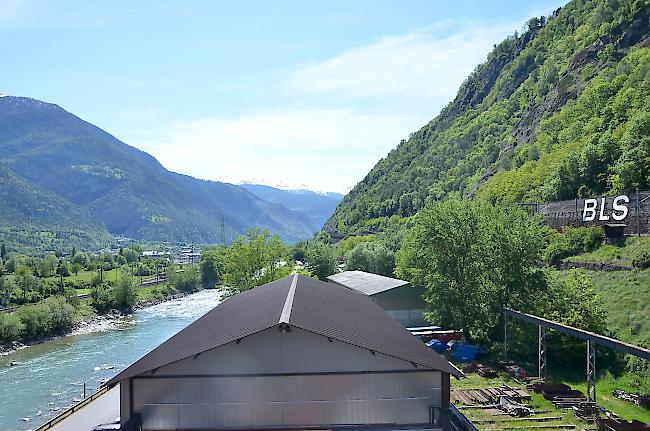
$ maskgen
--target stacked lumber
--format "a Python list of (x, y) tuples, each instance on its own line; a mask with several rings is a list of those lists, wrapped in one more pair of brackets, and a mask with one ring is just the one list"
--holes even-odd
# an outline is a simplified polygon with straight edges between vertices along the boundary
[(597, 420), (598, 426), (598, 431), (650, 431), (650, 426), (643, 422), (635, 420), (631, 421), (625, 421), (612, 418), (603, 418)]
[(500, 396), (498, 405), (499, 409), (511, 416), (521, 417), (526, 416), (530, 416), (534, 413), (532, 409), (520, 403), (509, 397), (505, 396)]
[(507, 385), (503, 385), (499, 387), (460, 389), (455, 389), (451, 391), (451, 402), (455, 404), (468, 405), (492, 405), (497, 404), (502, 396), (508, 397), (518, 402), (531, 400), (530, 394), (523, 390), (511, 387)]
[(598, 407), (595, 402), (582, 402), (575, 406), (573, 408), (576, 416), (585, 422), (592, 423), (596, 422), (599, 417), (599, 411)]

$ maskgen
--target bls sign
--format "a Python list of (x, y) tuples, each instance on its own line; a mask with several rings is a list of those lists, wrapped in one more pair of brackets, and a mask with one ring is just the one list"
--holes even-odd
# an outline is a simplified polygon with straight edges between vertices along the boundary
[(628, 216), (628, 208), (626, 204), (630, 202), (630, 199), (624, 194), (613, 199), (611, 213), (608, 214), (606, 206), (606, 200), (603, 196), (599, 203), (598, 199), (585, 199), (582, 220), (586, 222), (590, 222), (595, 220), (598, 214), (598, 221), (606, 221), (610, 220), (610, 216), (614, 221), (622, 221)]

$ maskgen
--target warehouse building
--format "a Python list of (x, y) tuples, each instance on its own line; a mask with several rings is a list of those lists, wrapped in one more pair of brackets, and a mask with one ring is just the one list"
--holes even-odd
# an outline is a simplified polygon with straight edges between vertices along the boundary
[(139, 414), (143, 430), (297, 429), (325, 429), (354, 426), (411, 429), (434, 429), (449, 404), (449, 375), (460, 376), (461, 372), (441, 356), (429, 349), (365, 296), (351, 290), (299, 275), (292, 275), (231, 297), (108, 381), (109, 387), (120, 383), (120, 411), (122, 423)]
[(346, 271), (328, 277), (329, 281), (364, 294), (368, 296), (388, 314), (407, 327), (414, 327), (428, 325), (423, 315), (427, 305), (423, 299), (424, 289), (412, 286), (409, 282), (362, 271)]

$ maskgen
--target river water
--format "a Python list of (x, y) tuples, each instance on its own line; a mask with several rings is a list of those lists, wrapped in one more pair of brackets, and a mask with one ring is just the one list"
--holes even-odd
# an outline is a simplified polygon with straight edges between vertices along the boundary
[[(88, 393), (97, 388), (103, 380), (110, 378), (146, 353), (202, 315), (219, 303), (219, 291), (205, 290), (180, 299), (167, 302), (139, 311), (131, 317), (121, 319), (115, 328), (103, 331), (65, 337), (27, 348), (0, 358), (0, 430), (30, 430), (45, 422), (82, 397), (84, 381), (87, 386)], [(19, 365), (10, 367), (12, 361)]]

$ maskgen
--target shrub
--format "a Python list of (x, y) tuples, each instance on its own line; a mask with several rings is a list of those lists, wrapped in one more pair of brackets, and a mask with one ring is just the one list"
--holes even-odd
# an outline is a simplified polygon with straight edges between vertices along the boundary
[(75, 324), (76, 315), (75, 308), (71, 305), (62, 297), (52, 297), (34, 305), (22, 307), (15, 313), (24, 326), (23, 329), (23, 334), (26, 339), (49, 335), (70, 329)]
[(585, 252), (590, 252), (599, 248), (602, 244), (604, 240), (604, 232), (602, 228), (597, 226), (591, 227), (580, 227), (574, 228), (568, 227), (562, 232), (555, 232), (551, 234), (549, 243), (544, 253), (545, 261), (550, 265), (554, 265), (558, 263), (563, 259)]
[(50, 312), (47, 306), (44, 306), (40, 303), (32, 306), (25, 306), (21, 308), (16, 312), (21, 321), (24, 325), (24, 336), (29, 339), (44, 335), (50, 333), (52, 326), (52, 321)]
[(105, 283), (92, 287), (91, 297), (92, 299), (91, 305), (94, 308), (101, 314), (113, 308), (113, 297), (110, 286), (106, 283)]
[(51, 333), (56, 333), (68, 330), (74, 325), (76, 318), (76, 312), (74, 306), (68, 303), (66, 299), (62, 297), (51, 297), (43, 302), (43, 306), (46, 306), (50, 313), (50, 329)]
[(180, 291), (187, 292), (193, 292), (199, 289), (201, 282), (200, 276), (198, 271), (196, 267), (192, 266), (186, 266), (183, 271), (179, 272), (171, 271), (169, 278), (171, 285), (176, 289)]
[(650, 268), (650, 252), (644, 251), (637, 253), (633, 258), (632, 262), (633, 266), (637, 267), (638, 268), (645, 269)]
[(122, 310), (130, 310), (137, 303), (137, 287), (132, 277), (123, 274), (113, 289), (114, 306)]
[(0, 343), (7, 343), (19, 339), (24, 329), (24, 325), (23, 324), (15, 313), (0, 313)]

